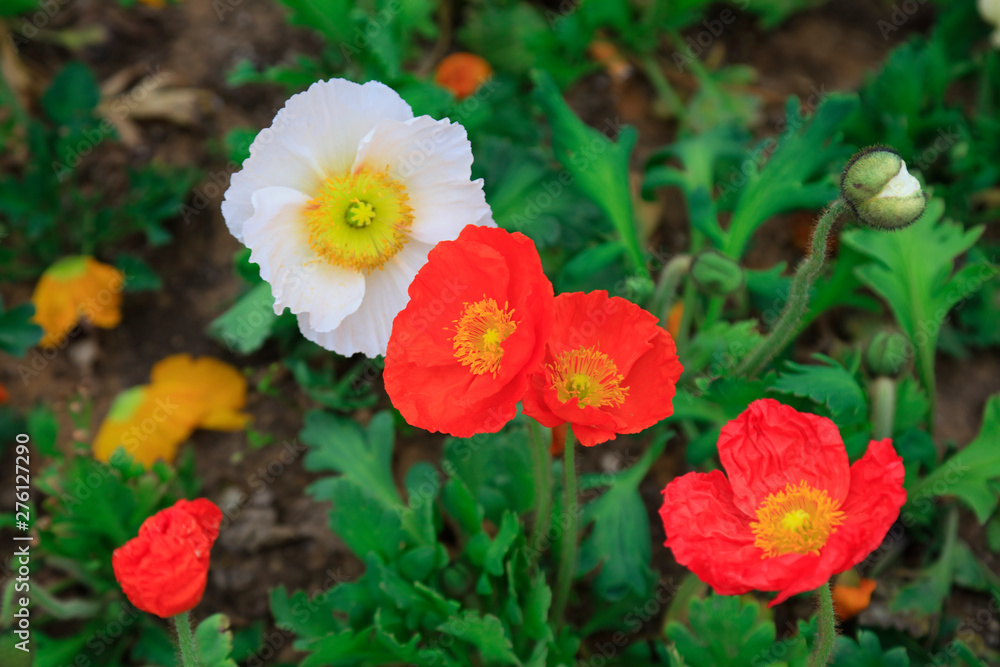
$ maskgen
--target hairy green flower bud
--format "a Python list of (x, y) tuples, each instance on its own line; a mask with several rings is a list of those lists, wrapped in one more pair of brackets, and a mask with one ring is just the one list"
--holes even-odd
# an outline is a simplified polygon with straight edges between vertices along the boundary
[(690, 276), (699, 290), (711, 297), (723, 297), (736, 291), (742, 287), (744, 280), (744, 272), (737, 262), (726, 256), (714, 251), (704, 251), (694, 258), (689, 270)]
[(909, 340), (902, 333), (881, 331), (875, 336), (868, 347), (865, 359), (868, 367), (873, 375), (894, 378), (902, 374), (907, 367), (911, 349)]
[(893, 230), (908, 226), (921, 216), (926, 206), (926, 197), (916, 179), (908, 173), (905, 163), (896, 151), (884, 146), (873, 146), (862, 150), (853, 156), (845, 167), (841, 181), (841, 196), (848, 203), (859, 222), (873, 228)]

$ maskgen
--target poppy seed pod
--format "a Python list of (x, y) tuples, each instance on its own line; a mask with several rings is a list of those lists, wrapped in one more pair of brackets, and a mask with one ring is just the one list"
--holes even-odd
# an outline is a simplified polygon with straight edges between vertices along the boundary
[(716, 297), (724, 297), (740, 289), (744, 282), (743, 270), (736, 261), (720, 253), (713, 251), (707, 251), (701, 253), (694, 259), (690, 268), (690, 275), (698, 289), (709, 296)]
[(926, 206), (926, 198), (917, 179), (908, 173), (905, 163), (895, 150), (882, 146), (874, 146), (862, 150), (853, 156), (845, 167), (841, 182), (841, 195), (851, 208), (859, 222), (869, 227), (890, 230), (901, 229), (916, 221), (922, 214)]

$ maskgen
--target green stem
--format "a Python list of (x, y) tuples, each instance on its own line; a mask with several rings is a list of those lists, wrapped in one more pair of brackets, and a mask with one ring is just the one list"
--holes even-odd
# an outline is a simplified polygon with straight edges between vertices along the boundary
[(535, 472), (536, 516), (530, 540), (530, 561), (532, 569), (536, 567), (542, 552), (546, 549), (543, 547), (551, 522), (552, 486), (550, 449), (545, 438), (541, 436), (541, 425), (532, 420), (530, 430), (532, 454)]
[(640, 58), (645, 72), (657, 95), (657, 101), (662, 111), (672, 112), (682, 122), (687, 116), (687, 111), (681, 99), (667, 80), (655, 58), (647, 55)]
[(575, 462), (575, 444), (571, 428), (567, 428), (564, 456), (565, 478), (565, 497), (564, 508), (566, 525), (562, 535), (557, 580), (556, 596), (551, 618), (557, 636), (563, 620), (575, 571), (577, 552), (578, 515), (577, 478)]
[(809, 667), (822, 667), (828, 664), (833, 653), (834, 641), (836, 637), (836, 619), (834, 614), (831, 588), (829, 582), (817, 589), (817, 598), (819, 606), (818, 634), (809, 663)]
[(198, 667), (199, 665), (197, 654), (197, 649), (191, 627), (189, 612), (183, 612), (173, 617), (176, 628), (183, 667)]
[(661, 325), (665, 326), (672, 306), (676, 298), (678, 285), (682, 277), (688, 273), (692, 262), (692, 256), (682, 254), (671, 259), (663, 268), (653, 296), (651, 307), (652, 312), (659, 315)]
[(811, 287), (822, 270), (825, 260), (828, 241), (831, 229), (846, 205), (843, 200), (838, 198), (826, 211), (817, 223), (814, 232), (810, 256), (800, 264), (791, 282), (788, 299), (780, 316), (769, 336), (758, 345), (739, 365), (736, 370), (736, 376), (756, 377), (768, 364), (772, 359), (786, 347), (793, 336), (799, 322), (807, 310)]
[(892, 437), (894, 429), (894, 422), (897, 394), (897, 385), (894, 379), (882, 376), (875, 379), (871, 387), (872, 415), (872, 423), (873, 427), (872, 440), (880, 440)]

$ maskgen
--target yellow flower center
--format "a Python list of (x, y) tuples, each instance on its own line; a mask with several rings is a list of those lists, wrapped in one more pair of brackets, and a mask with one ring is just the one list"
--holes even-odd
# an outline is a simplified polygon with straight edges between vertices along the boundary
[(465, 366), (469, 366), (472, 373), (479, 376), (489, 371), (495, 378), (500, 366), (504, 352), (502, 344), (516, 329), (517, 323), (513, 318), (514, 311), (505, 303), (501, 309), (495, 300), (484, 296), (483, 300), (465, 304), (461, 317), (456, 321), (457, 329), (453, 339), (454, 356)]
[(365, 168), (338, 178), (327, 178), (319, 189), (319, 194), (306, 205), (304, 218), (309, 231), (310, 246), (318, 255), (331, 264), (367, 273), (382, 268), (385, 262), (401, 250), (408, 240), (408, 234), (413, 218), (408, 196), (402, 184), (390, 178), (387, 167), (382, 172)]
[(578, 348), (571, 350), (563, 351), (550, 368), (554, 376), (553, 385), (557, 392), (558, 399), (564, 403), (575, 397), (580, 406), (600, 407), (621, 405), (628, 393), (628, 387), (621, 387), (624, 378), (611, 358), (594, 348)]
[(763, 558), (770, 558), (791, 553), (816, 555), (827, 542), (829, 537), (844, 520), (844, 513), (839, 511), (840, 503), (830, 498), (825, 490), (817, 489), (802, 481), (797, 485), (789, 483), (784, 490), (771, 494), (761, 503), (756, 512), (757, 521), (751, 523), (751, 528), (755, 536), (755, 546), (763, 550)]

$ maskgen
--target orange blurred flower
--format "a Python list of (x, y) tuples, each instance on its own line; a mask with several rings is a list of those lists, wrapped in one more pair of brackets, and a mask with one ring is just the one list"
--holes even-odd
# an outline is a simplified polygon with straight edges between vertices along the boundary
[(32, 298), (36, 310), (34, 321), (42, 327), (45, 333), (39, 344), (44, 347), (55, 347), (61, 344), (69, 333), (80, 320), (85, 318), (95, 326), (107, 329), (115, 328), (121, 321), (121, 292), (125, 281), (124, 274), (115, 267), (101, 263), (88, 256), (73, 256), (58, 260), (43, 273), (36, 286)]
[(862, 578), (857, 586), (835, 584), (832, 588), (834, 610), (841, 621), (847, 621), (869, 607), (872, 592), (876, 589), (876, 580)]
[(463, 99), (473, 94), (481, 84), (492, 76), (493, 70), (489, 63), (483, 58), (475, 54), (464, 52), (457, 52), (446, 57), (438, 64), (434, 79), (437, 84), (451, 91), (457, 99)]
[(228, 431), (242, 430), (248, 424), (249, 416), (240, 411), (246, 403), (247, 381), (236, 368), (215, 359), (206, 357), (195, 359), (186, 354), (178, 354), (160, 361), (152, 369), (151, 384), (130, 388), (117, 396), (93, 443), (93, 452), (96, 459), (107, 462), (120, 446), (136, 461), (148, 467), (159, 458), (169, 463), (175, 459), (179, 447), (198, 428)]
[(613, 80), (620, 82), (625, 80), (631, 75), (632, 67), (628, 60), (623, 56), (615, 45), (608, 40), (597, 39), (588, 46), (588, 53), (593, 59), (602, 65)]
[(3, 384), (0, 384), (0, 404), (6, 404), (9, 400), (9, 392)]
[(676, 340), (681, 326), (683, 316), (684, 308), (683, 302), (678, 302), (672, 306), (667, 317), (666, 327), (669, 334)]

